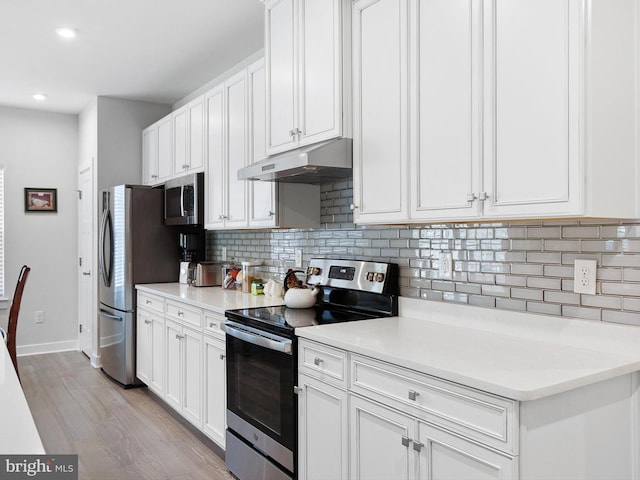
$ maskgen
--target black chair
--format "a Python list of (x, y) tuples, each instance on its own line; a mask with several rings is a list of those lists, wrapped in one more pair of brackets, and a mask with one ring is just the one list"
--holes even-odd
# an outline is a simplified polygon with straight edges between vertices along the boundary
[(20, 271), (10, 310), (7, 328), (6, 337), (7, 347), (15, 369), (19, 379), (20, 378), (18, 368), (16, 349), (16, 335), (18, 319), (23, 292), (30, 269), (28, 266), (24, 265)]

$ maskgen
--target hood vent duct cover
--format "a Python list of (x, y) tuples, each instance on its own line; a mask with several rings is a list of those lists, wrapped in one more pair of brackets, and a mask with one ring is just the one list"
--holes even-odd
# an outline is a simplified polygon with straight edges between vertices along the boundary
[(238, 170), (238, 180), (252, 180), (273, 181), (297, 183), (320, 183), (352, 176), (352, 139), (346, 138), (340, 138), (317, 143), (287, 152), (275, 155)]

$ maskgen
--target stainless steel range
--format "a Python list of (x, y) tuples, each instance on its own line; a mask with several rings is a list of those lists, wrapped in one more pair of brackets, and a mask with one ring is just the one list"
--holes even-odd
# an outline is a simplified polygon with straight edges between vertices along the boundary
[(296, 330), (308, 326), (392, 316), (397, 315), (398, 277), (397, 265), (389, 263), (322, 259), (311, 259), (306, 272), (306, 285), (319, 285), (320, 289), (315, 306), (308, 309), (292, 309), (285, 307), (267, 307), (230, 310), (225, 313), (227, 319), (223, 327), (226, 333), (227, 373), (227, 411), (226, 464), (230, 471), (241, 480), (275, 480), (297, 478), (297, 402), (294, 390), (297, 379), (297, 343)]

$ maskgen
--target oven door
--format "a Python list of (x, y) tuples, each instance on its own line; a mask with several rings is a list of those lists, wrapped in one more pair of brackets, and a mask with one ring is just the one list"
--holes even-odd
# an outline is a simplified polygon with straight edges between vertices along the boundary
[(273, 459), (290, 471), (294, 472), (294, 453), (296, 441), (296, 426), (297, 406), (294, 390), (297, 357), (294, 339), (289, 339), (234, 322), (227, 321), (222, 327), (226, 333), (227, 373), (227, 422), (229, 428), (255, 448)]

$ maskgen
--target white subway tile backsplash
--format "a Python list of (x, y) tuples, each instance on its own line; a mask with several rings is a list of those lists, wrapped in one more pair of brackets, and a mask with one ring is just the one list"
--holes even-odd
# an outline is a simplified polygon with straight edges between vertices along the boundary
[[(226, 247), (228, 259), (260, 258), (265, 263), (261, 270), (271, 276), (281, 276), (284, 270), (292, 266), (296, 249), (303, 248), (305, 260), (314, 256), (367, 259), (396, 262), (400, 265), (400, 294), (404, 296), (569, 317), (575, 317), (640, 325), (640, 221), (561, 220), (475, 224), (446, 224), (390, 226), (355, 226), (349, 206), (352, 201), (352, 181), (340, 181), (321, 185), (322, 227), (317, 229), (229, 231), (210, 231), (207, 235), (208, 260), (221, 260), (222, 246)], [(597, 260), (598, 295), (573, 294), (573, 270), (576, 257)], [(438, 259), (440, 251), (451, 251), (454, 262), (454, 278), (450, 281), (439, 278)]]

